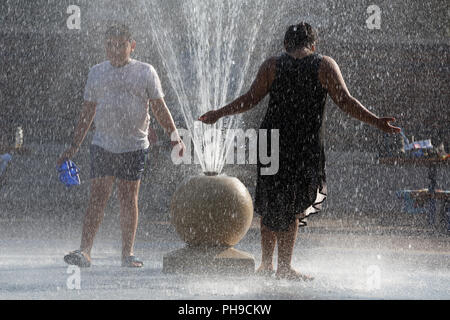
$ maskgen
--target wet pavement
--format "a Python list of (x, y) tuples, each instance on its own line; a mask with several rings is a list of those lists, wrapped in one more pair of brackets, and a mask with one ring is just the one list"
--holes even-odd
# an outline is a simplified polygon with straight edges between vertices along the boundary
[[(81, 223), (77, 221), (61, 224), (48, 220), (34, 220), (10, 221), (0, 240), (0, 299), (141, 299), (156, 300), (239, 299), (264, 300), (365, 299), (450, 299), (450, 243), (447, 236), (403, 229), (393, 233), (392, 228), (344, 222), (315, 217), (306, 228), (300, 230), (294, 253), (293, 267), (316, 278), (311, 282), (295, 282), (255, 276), (186, 275), (166, 274), (162, 272), (163, 255), (184, 246), (171, 225), (165, 222), (157, 223), (142, 222), (138, 231), (135, 254), (144, 260), (145, 266), (141, 269), (128, 269), (120, 267), (120, 234), (118, 222), (113, 219), (106, 219), (97, 236), (92, 254), (92, 267), (78, 270), (65, 264), (62, 257), (65, 253), (78, 247), (81, 231)], [(250, 230), (236, 248), (252, 254), (257, 266), (260, 261), (260, 238), (256, 220)]]

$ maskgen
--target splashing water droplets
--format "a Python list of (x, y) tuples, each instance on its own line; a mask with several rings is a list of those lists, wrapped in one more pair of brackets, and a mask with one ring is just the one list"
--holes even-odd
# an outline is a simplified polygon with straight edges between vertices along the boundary
[[(210, 110), (219, 108), (241, 94), (258, 33), (262, 24), (267, 1), (258, 1), (257, 5), (249, 5), (256, 1), (229, 1), (221, 0), (215, 1), (200, 0), (196, 1), (180, 1), (177, 5), (180, 15), (176, 21), (164, 19), (171, 13), (163, 11), (168, 7), (158, 3), (154, 6), (156, 21), (151, 25), (154, 42), (166, 69), (169, 80), (174, 90), (188, 129), (192, 138), (195, 152), (203, 171), (220, 173), (225, 163), (226, 156), (234, 140), (230, 130), (237, 126), (239, 115), (220, 119), (212, 126), (195, 120), (200, 116)], [(178, 39), (179, 35), (183, 35), (183, 42)], [(146, 7), (145, 1), (141, 4)]]

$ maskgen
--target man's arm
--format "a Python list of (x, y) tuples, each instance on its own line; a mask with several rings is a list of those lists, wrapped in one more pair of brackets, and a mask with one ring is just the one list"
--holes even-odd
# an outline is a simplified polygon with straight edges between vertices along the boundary
[(96, 111), (96, 103), (88, 101), (84, 101), (82, 109), (78, 123), (74, 133), (74, 135), (71, 146), (79, 148), (80, 147), (93, 121)]
[(264, 62), (259, 69), (258, 73), (248, 92), (242, 95), (230, 103), (217, 110), (206, 113), (199, 118), (199, 120), (209, 124), (214, 123), (221, 117), (242, 113), (249, 110), (258, 104), (269, 92), (275, 76), (275, 58), (270, 58)]
[(70, 159), (74, 156), (80, 147), (91, 125), (95, 115), (96, 109), (96, 102), (84, 101), (82, 107), (81, 113), (77, 124), (74, 133), (73, 139), (71, 145), (60, 157), (57, 162), (58, 165), (61, 165), (65, 160)]
[(396, 120), (390, 117), (386, 118), (380, 118), (365, 108), (358, 100), (351, 96), (348, 90), (338, 65), (331, 57), (324, 56), (319, 69), (319, 79), (322, 85), (328, 92), (334, 102), (344, 111), (353, 117), (388, 133), (393, 133), (400, 132), (401, 129), (390, 125), (389, 122)]
[(174, 122), (171, 114), (165, 102), (164, 98), (159, 98), (161, 99), (149, 100), (151, 110), (158, 122), (168, 135), (171, 141), (172, 146), (179, 146), (179, 156), (182, 157), (184, 153), (185, 146), (179, 134)]
[(158, 122), (168, 135), (170, 139), (173, 133), (179, 137), (177, 129), (174, 122), (171, 114), (163, 98), (158, 99), (149, 101), (152, 112)]

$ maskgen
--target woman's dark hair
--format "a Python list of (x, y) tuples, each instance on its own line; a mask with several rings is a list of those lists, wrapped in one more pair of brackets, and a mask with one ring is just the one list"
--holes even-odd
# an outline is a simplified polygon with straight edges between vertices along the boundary
[(132, 38), (131, 32), (128, 26), (124, 24), (115, 24), (108, 27), (105, 33), (105, 38), (107, 39), (111, 38), (122, 37), (127, 38), (125, 39), (129, 41), (133, 39)]
[(294, 25), (289, 26), (285, 34), (284, 43), (285, 48), (289, 52), (300, 48), (313, 46), (312, 45), (316, 42), (317, 38), (317, 33), (308, 23), (302, 22), (301, 23)]

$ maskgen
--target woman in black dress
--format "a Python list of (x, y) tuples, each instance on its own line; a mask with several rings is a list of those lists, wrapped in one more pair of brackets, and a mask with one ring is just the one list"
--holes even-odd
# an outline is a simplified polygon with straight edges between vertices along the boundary
[(305, 225), (303, 218), (320, 210), (320, 205), (326, 197), (325, 160), (323, 141), (323, 119), (325, 103), (328, 94), (339, 107), (353, 117), (374, 126), (387, 133), (398, 133), (401, 129), (390, 125), (394, 118), (380, 118), (369, 111), (357, 100), (350, 95), (337, 64), (332, 58), (315, 53), (316, 33), (309, 24), (303, 22), (289, 27), (285, 35), (284, 44), (286, 51), (279, 56), (267, 59), (261, 66), (256, 78), (248, 92), (222, 108), (204, 113), (199, 120), (209, 124), (215, 123), (221, 117), (244, 112), (257, 105), (266, 95), (270, 94), (269, 105), (260, 129), (267, 129), (269, 144), (271, 130), (278, 130), (279, 136), (278, 152), (279, 158), (279, 169), (275, 174), (262, 175), (261, 170), (265, 166), (258, 160), (258, 174), (255, 198), (255, 210), (261, 217), (262, 261), (257, 273), (270, 275), (273, 271), (273, 252), (278, 241), (278, 260), (277, 277), (296, 280), (312, 278), (295, 271), (291, 266), (292, 254), (299, 225)]

